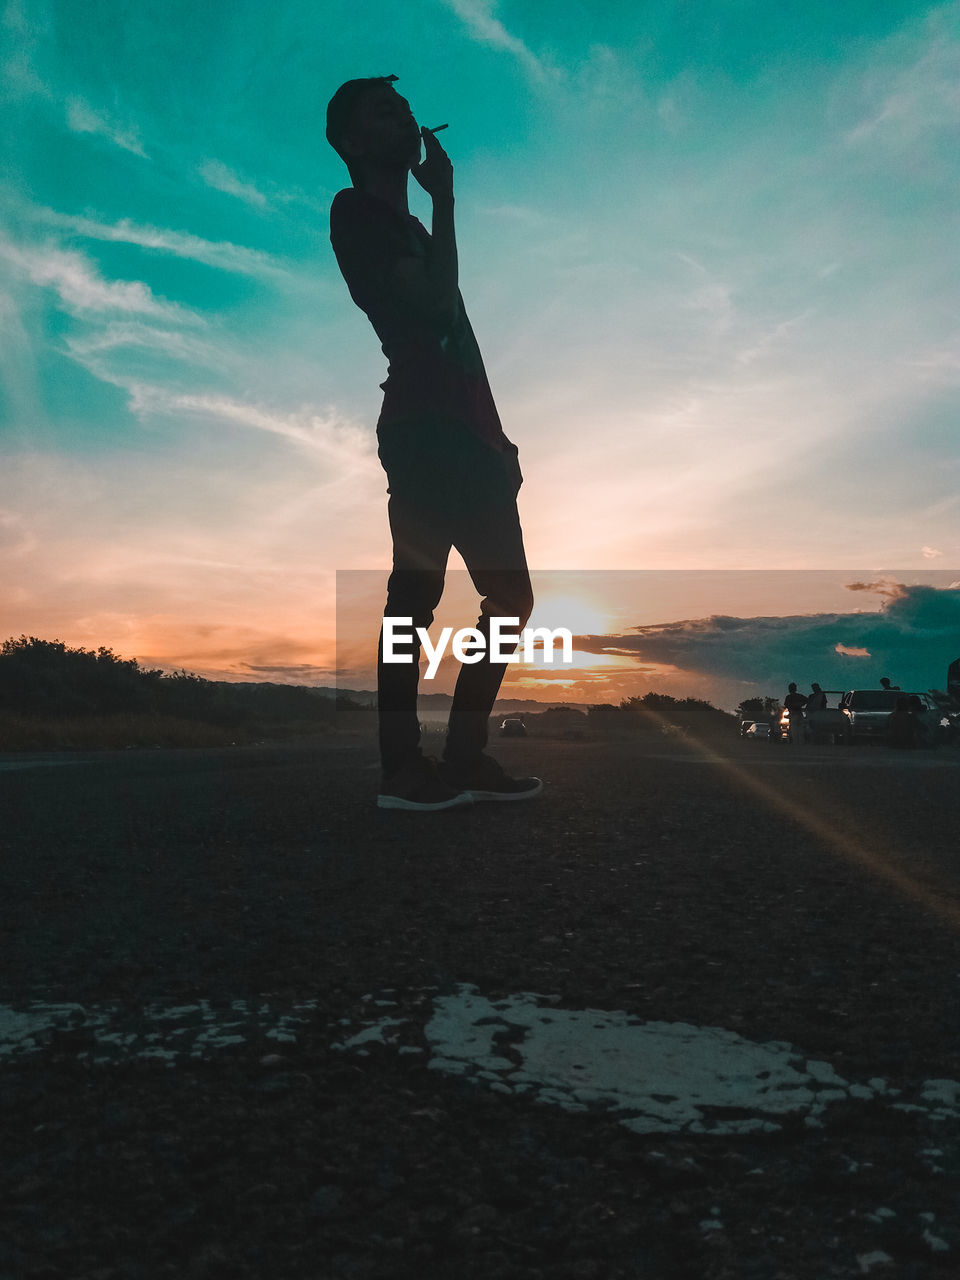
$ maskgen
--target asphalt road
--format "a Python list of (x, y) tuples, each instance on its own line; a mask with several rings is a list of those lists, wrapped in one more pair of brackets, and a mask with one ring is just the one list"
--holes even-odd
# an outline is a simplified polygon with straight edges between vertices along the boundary
[(537, 801), (425, 815), (376, 810), (376, 756), (365, 741), (211, 751), (154, 751), (8, 757), (0, 774), (5, 998), (134, 999), (187, 996), (249, 997), (267, 990), (301, 997), (329, 984), (346, 992), (402, 982), (475, 981), (501, 989), (561, 977), (572, 999), (604, 1005), (626, 990), (648, 1016), (709, 1019), (771, 1039), (809, 1033), (832, 1049), (851, 1029), (907, 1047), (889, 1015), (891, 1005), (909, 1004), (916, 1043), (959, 1072), (956, 1011), (960, 752), (895, 753), (881, 748), (792, 748), (735, 742), (700, 746), (652, 739), (625, 743), (502, 740), (493, 747), (510, 769), (543, 775), (545, 792)]
[[(863, 1194), (849, 1191), (850, 1215), (890, 1200), (904, 1217), (936, 1208), (936, 1247), (914, 1222), (888, 1249), (906, 1259), (904, 1275), (950, 1274), (936, 1269), (960, 1243), (943, 1207), (960, 1167), (960, 753), (647, 739), (629, 741), (495, 741), (492, 750), (515, 773), (535, 772), (546, 780), (539, 800), (418, 816), (377, 810), (375, 749), (363, 740), (209, 751), (9, 756), (0, 761), (0, 1000), (9, 1026), (53, 1004), (82, 1010), (51, 1036), (47, 1024), (5, 1059), (4, 1071), (30, 1067), (17, 1089), (56, 1079), (61, 1105), (101, 1107), (90, 1074), (57, 1076), (101, 1051), (90, 1028), (101, 1017), (115, 1058), (184, 1032), (175, 1066), (225, 1063), (220, 1096), (238, 1106), (236, 1091), (277, 1055), (301, 1055), (304, 1078), (335, 1080), (344, 1057), (359, 1068), (344, 1126), (388, 1080), (399, 1101), (377, 1123), (438, 1110), (437, 1096), (458, 1111), (474, 1142), (528, 1131), (523, 1097), (499, 1098), (495, 1068), (476, 1078), (469, 1104), (427, 1068), (428, 1021), (439, 997), (456, 1000), (467, 984), (483, 999), (521, 1008), (517, 993), (533, 993), (567, 1016), (604, 1011), (596, 1027), (609, 1038), (624, 1019), (719, 1030), (748, 1045), (791, 1045), (803, 1062), (824, 1062), (848, 1082), (875, 1082), (839, 1107), (815, 1153), (803, 1143), (788, 1158), (805, 1168), (810, 1204), (828, 1162), (869, 1150), (873, 1167), (890, 1128), (903, 1167), (884, 1171)], [(741, 1220), (736, 1240), (728, 1221), (728, 1262), (762, 1229), (769, 1268), (749, 1275), (861, 1275), (870, 1230), (840, 1233), (808, 1262), (776, 1270), (777, 1240), (785, 1251), (809, 1238), (809, 1222), (792, 1234), (770, 1206), (751, 1226), (748, 1183), (704, 1185), (704, 1222), (719, 1208)], [(407, 1271), (343, 1247), (328, 1271), (288, 1260), (287, 1275), (450, 1275), (431, 1253)], [(399, 1039), (378, 1039), (360, 1058), (337, 1046), (385, 1014), (396, 1018)], [(556, 1113), (564, 1143), (590, 1143), (608, 1122)], [(636, 1221), (639, 1234), (671, 1212), (669, 1180)], [(736, 1157), (771, 1170), (774, 1156), (760, 1146)], [(635, 1274), (679, 1275), (675, 1254)], [(622, 1159), (650, 1164), (657, 1152), (631, 1146)], [(502, 1275), (537, 1275), (535, 1259)], [(501, 1274), (477, 1260), (463, 1275)], [(189, 1274), (236, 1274), (211, 1264)], [(52, 1093), (30, 1103), (46, 1117)]]

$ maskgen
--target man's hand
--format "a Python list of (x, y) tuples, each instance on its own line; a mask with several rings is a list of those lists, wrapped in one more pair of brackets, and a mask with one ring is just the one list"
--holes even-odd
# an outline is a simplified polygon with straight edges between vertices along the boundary
[(424, 160), (410, 171), (418, 184), (435, 200), (453, 199), (453, 168), (448, 156), (432, 132), (425, 128), (420, 128), (425, 150)]

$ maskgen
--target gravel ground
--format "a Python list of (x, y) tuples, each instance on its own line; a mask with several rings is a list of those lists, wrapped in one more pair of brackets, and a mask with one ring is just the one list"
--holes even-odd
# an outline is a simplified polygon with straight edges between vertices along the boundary
[[(375, 810), (376, 752), (363, 740), (215, 751), (148, 751), (0, 758), (2, 986), (8, 1020), (59, 1003), (82, 1009), (0, 1057), (4, 1142), (0, 1215), (0, 1279), (124, 1280), (128, 1277), (499, 1280), (636, 1277), (762, 1280), (960, 1276), (959, 1107), (896, 1109), (889, 1097), (917, 1098), (928, 1080), (960, 1081), (958, 855), (960, 752), (893, 753), (881, 748), (788, 748), (734, 741), (710, 749), (651, 737), (630, 742), (503, 740), (492, 748), (509, 769), (545, 777), (539, 801), (417, 816)], [(839, 1100), (814, 1127), (798, 1112), (769, 1133), (631, 1133), (603, 1107), (576, 1113), (432, 1069), (423, 1031), (434, 998), (468, 982), (490, 999), (540, 992), (557, 1010), (623, 1010), (636, 1020), (723, 1028), (753, 1042), (785, 1041), (854, 1082), (880, 1078), (901, 1094)], [(200, 1005), (213, 1017), (239, 1010), (301, 1011), (282, 1038), (251, 1016), (232, 1042), (212, 1045), (194, 1028), (175, 1059), (136, 1056), (156, 1027), (145, 1011)], [(361, 1054), (335, 1047), (377, 1007), (403, 1023), (401, 1043), (372, 1041)], [(103, 1009), (121, 1030), (110, 1062), (98, 1061), (90, 1019)]]

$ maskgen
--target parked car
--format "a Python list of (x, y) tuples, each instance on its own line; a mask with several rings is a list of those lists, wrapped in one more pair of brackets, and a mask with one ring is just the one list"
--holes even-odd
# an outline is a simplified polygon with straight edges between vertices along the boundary
[(527, 731), (522, 717), (516, 716), (508, 716), (502, 720), (499, 731), (500, 736), (509, 737), (523, 737), (527, 736)]
[(751, 741), (764, 740), (769, 740), (771, 733), (771, 727), (769, 723), (765, 722), (752, 722), (743, 734), (744, 738)]
[(888, 718), (896, 708), (899, 698), (919, 699), (918, 719), (926, 732), (927, 743), (932, 744), (941, 739), (941, 722), (943, 714), (931, 697), (923, 692), (915, 694), (894, 690), (854, 690), (844, 694), (841, 709), (847, 721), (848, 739), (853, 742), (883, 740), (886, 734)]

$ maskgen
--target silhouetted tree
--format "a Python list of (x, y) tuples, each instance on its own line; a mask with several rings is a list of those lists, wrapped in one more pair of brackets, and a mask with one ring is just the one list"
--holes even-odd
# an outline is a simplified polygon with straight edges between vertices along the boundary
[(9, 638), (0, 647), (0, 708), (21, 712), (50, 715), (64, 715), (146, 709), (152, 705), (162, 674), (161, 670), (143, 670), (134, 659), (123, 659), (104, 646), (95, 651), (69, 647), (61, 641), (48, 641), (22, 635), (17, 639)]
[(636, 719), (638, 723), (653, 727), (675, 726), (696, 735), (709, 735), (720, 732), (726, 734), (735, 723), (733, 716), (704, 700), (690, 697), (678, 700), (669, 695), (652, 692), (645, 695), (622, 700), (620, 706), (625, 715)]
[(767, 722), (779, 719), (781, 708), (779, 699), (769, 696), (744, 699), (738, 706), (736, 713), (741, 720)]
[(119, 713), (148, 713), (226, 726), (249, 725), (330, 724), (338, 713), (355, 709), (347, 701), (324, 698), (315, 690), (301, 686), (215, 682), (183, 670), (165, 676), (160, 669), (142, 669), (135, 659), (123, 659), (104, 646), (95, 651), (69, 647), (65, 643), (23, 636), (0, 644), (0, 709), (22, 715), (57, 719)]
[(623, 717), (620, 708), (610, 704), (595, 704), (588, 707), (587, 718), (589, 727), (600, 731), (609, 730), (615, 730), (623, 727)]
[(736, 725), (735, 717), (704, 700), (693, 698), (677, 699), (669, 695), (651, 692), (644, 695), (623, 699), (617, 707), (608, 704), (589, 707), (588, 723), (599, 730), (652, 730), (661, 731), (666, 727), (675, 727), (696, 735), (728, 734)]

